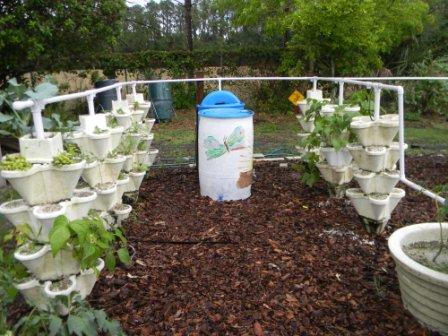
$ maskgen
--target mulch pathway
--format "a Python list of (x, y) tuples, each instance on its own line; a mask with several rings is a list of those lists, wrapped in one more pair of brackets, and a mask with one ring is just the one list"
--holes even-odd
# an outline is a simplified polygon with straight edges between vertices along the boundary
[[(104, 308), (111, 317), (120, 320), (126, 332), (131, 335), (421, 335), (430, 335), (403, 309), (393, 263), (387, 248), (387, 236), (400, 226), (434, 220), (435, 206), (429, 198), (406, 188), (407, 196), (398, 206), (386, 231), (382, 236), (369, 236), (365, 231), (354, 209), (347, 200), (329, 199), (324, 183), (308, 188), (299, 182), (299, 174), (290, 168), (280, 168), (278, 164), (262, 163), (256, 165), (256, 178), (252, 191), (252, 197), (244, 201), (228, 203), (218, 203), (199, 196), (199, 187), (194, 170), (154, 170), (142, 186), (139, 199), (132, 216), (124, 226), (130, 244), (135, 250), (133, 267), (119, 267), (113, 275), (103, 274), (89, 300), (96, 308)], [(448, 157), (431, 156), (408, 159), (408, 174), (413, 180), (427, 186), (448, 182)]]

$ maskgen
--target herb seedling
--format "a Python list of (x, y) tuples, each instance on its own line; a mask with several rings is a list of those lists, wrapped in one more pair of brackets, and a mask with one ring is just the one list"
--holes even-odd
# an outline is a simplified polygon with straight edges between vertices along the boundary
[(19, 154), (9, 154), (11, 155), (6, 155), (0, 163), (0, 170), (17, 171), (25, 171), (31, 168), (32, 164), (27, 161), (25, 157), (24, 157)]

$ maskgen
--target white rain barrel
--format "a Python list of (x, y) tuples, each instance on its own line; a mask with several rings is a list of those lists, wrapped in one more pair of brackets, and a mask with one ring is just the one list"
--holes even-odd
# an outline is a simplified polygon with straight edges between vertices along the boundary
[(251, 196), (251, 190), (253, 166), (253, 112), (246, 110), (221, 108), (219, 109), (207, 109), (199, 112), (198, 149), (200, 191), (202, 196), (208, 196), (214, 200), (221, 201), (242, 200)]

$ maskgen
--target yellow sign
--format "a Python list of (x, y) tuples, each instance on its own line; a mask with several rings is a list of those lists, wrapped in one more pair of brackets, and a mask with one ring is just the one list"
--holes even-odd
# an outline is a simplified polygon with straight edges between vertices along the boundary
[(291, 103), (295, 105), (298, 105), (299, 102), (305, 99), (304, 98), (304, 97), (299, 91), (295, 90), (288, 98)]

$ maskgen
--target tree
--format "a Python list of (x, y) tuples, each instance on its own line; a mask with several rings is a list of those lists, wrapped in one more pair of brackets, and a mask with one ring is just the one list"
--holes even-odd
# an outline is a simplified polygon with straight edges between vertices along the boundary
[(4, 84), (7, 77), (19, 76), (38, 67), (44, 63), (49, 71), (52, 64), (66, 58), (74, 62), (93, 52), (101, 52), (112, 49), (116, 44), (118, 36), (121, 30), (121, 21), (124, 14), (125, 6), (125, 0), (62, 0), (58, 1), (48, 0), (0, 0), (0, 81)]
[(258, 25), (261, 23), (265, 33), (286, 36), (287, 40), (284, 58), (285, 68), (300, 72), (318, 73), (324, 75), (366, 74), (382, 66), (382, 56), (404, 41), (423, 31), (424, 24), (429, 20), (428, 6), (424, 0), (365, 0), (361, 1), (345, 0), (298, 0), (294, 1), (286, 0), (215, 0), (223, 7), (230, 8), (233, 12), (233, 21), (236, 26)]

